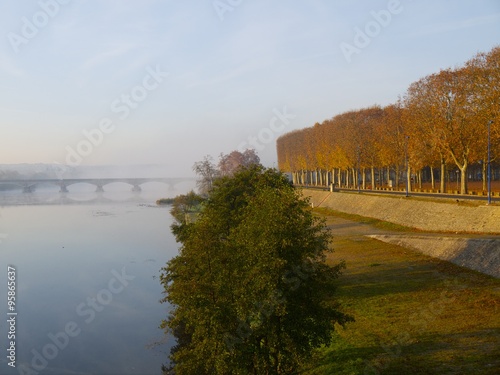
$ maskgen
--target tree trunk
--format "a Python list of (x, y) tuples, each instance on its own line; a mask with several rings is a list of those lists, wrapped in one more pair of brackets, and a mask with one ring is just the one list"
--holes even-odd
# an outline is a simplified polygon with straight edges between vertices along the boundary
[(482, 165), (482, 188), (483, 192), (486, 192), (488, 190), (487, 183), (487, 162), (483, 162)]
[(411, 180), (411, 168), (409, 164), (408, 163), (407, 172), (407, 180), (408, 192), (410, 192), (412, 191)]
[(446, 166), (445, 160), (442, 156), (441, 160), (441, 164), (440, 181), (440, 193), (445, 193), (446, 186), (445, 184)]
[(396, 165), (395, 170), (395, 182), (396, 190), (400, 189), (399, 188), (399, 176), (400, 172), (399, 167), (400, 166)]
[(365, 168), (362, 168), (361, 172), (362, 174), (362, 189), (365, 190), (366, 190), (366, 173)]
[(435, 190), (435, 182), (434, 171), (432, 167), (430, 167), (431, 177), (431, 186), (432, 190)]
[(466, 161), (463, 166), (463, 167), (460, 168), (461, 174), (461, 195), (468, 194), (468, 181), (467, 174), (468, 166), (468, 162)]
[(372, 180), (371, 182), (372, 190), (375, 190), (376, 185), (375, 176), (375, 168), (373, 165), (371, 168), (371, 180)]

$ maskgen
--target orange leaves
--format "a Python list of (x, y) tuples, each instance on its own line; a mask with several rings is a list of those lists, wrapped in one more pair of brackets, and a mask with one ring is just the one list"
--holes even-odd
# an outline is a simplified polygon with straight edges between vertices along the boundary
[(378, 157), (379, 146), (372, 141), (380, 137), (383, 115), (384, 111), (379, 107), (375, 106), (355, 111), (347, 112), (325, 121), (321, 124), (317, 123), (312, 127), (288, 133), (278, 139), (277, 144), (280, 169), (284, 166), (287, 159), (293, 171), (304, 169), (318, 169), (327, 170), (335, 168), (345, 169), (352, 168), (357, 164), (358, 160), (366, 167), (373, 166)]
[[(345, 112), (312, 127), (288, 133), (278, 139), (278, 157), (280, 168), (289, 167), (291, 171), (320, 169), (327, 170), (335, 168), (346, 170), (359, 166), (363, 168), (392, 166), (398, 168), (404, 164), (404, 148), (408, 145), (409, 159), (412, 169), (420, 169), (426, 166), (436, 167), (446, 161), (455, 163), (462, 172), (462, 180), (466, 180), (467, 165), (485, 159), (487, 123), (492, 119), (491, 134), (493, 149), (500, 148), (500, 47), (496, 47), (487, 53), (479, 53), (460, 67), (447, 69), (424, 77), (411, 84), (400, 101), (382, 108), (376, 106)], [(466, 192), (466, 185), (462, 185), (462, 192)]]

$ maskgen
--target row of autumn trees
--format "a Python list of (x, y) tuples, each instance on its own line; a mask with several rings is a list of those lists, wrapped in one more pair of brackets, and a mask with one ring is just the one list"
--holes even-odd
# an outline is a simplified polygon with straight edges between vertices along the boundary
[(485, 190), (488, 154), (488, 129), (490, 129), (491, 161), (498, 160), (500, 143), (500, 47), (495, 47), (488, 53), (479, 53), (460, 67), (442, 70), (438, 73), (429, 75), (411, 84), (406, 93), (394, 104), (383, 107), (376, 106), (345, 112), (312, 127), (294, 131), (281, 136), (277, 141), (279, 169), (292, 173), (294, 184), (316, 183), (326, 185), (332, 184), (340, 186), (355, 187), (361, 184), (363, 188), (381, 186), (386, 181), (395, 179), (396, 186), (405, 175), (409, 181), (412, 175), (421, 183), (423, 170), (427, 171), (434, 190), (439, 180), (439, 191), (446, 192), (445, 178), (448, 168), (460, 170), (461, 193), (466, 195), (470, 166), (480, 166)]

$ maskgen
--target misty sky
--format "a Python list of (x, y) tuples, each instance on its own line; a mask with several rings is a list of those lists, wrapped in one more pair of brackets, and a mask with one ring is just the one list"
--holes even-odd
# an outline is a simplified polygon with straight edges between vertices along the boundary
[[(444, 68), (460, 65), (479, 51), (488, 51), (500, 42), (500, 0), (393, 0), (389, 1), (323, 0), (175, 0), (2, 0), (0, 4), (0, 122), (0, 163), (69, 163), (74, 165), (145, 164), (167, 165), (170, 175), (191, 176), (191, 165), (207, 154), (215, 155), (254, 144), (265, 165), (276, 163), (275, 138), (288, 131), (313, 125), (344, 111), (377, 104), (384, 105), (395, 102), (413, 81)], [(371, 35), (360, 36), (359, 30)]]

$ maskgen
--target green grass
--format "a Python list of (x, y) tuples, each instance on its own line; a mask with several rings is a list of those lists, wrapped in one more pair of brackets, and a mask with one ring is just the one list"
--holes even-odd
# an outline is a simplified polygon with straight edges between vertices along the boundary
[[(340, 278), (336, 298), (346, 311), (357, 320), (343, 328), (339, 326), (331, 345), (317, 352), (309, 367), (303, 370), (302, 374), (391, 374), (398, 375), (451, 374), (500, 374), (500, 280), (444, 262), (398, 246), (384, 243), (361, 236), (336, 235), (334, 230), (334, 253), (329, 256), (329, 262), (336, 263), (343, 258), (348, 266)], [(337, 217), (327, 217), (327, 223), (335, 225)]]

